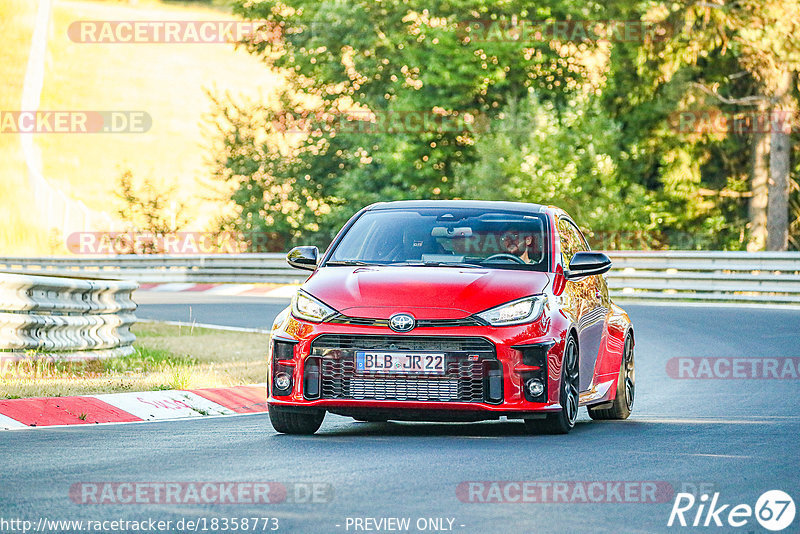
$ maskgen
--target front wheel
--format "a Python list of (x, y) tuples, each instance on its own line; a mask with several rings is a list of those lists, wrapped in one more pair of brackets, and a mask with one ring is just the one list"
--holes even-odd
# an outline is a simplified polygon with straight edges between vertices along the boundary
[(626, 419), (630, 416), (633, 406), (635, 391), (635, 379), (634, 352), (632, 338), (628, 335), (625, 341), (617, 387), (616, 395), (614, 400), (610, 407), (604, 409), (588, 407), (589, 416), (595, 420), (622, 420)]
[(279, 433), (301, 435), (310, 435), (315, 433), (320, 427), (325, 416), (325, 410), (317, 410), (306, 412), (301, 412), (274, 405), (270, 405), (268, 409), (270, 420), (274, 429)]
[(574, 427), (578, 412), (579, 404), (579, 365), (578, 346), (573, 336), (569, 336), (562, 363), (562, 371), (559, 401), (562, 407), (561, 412), (548, 414), (545, 419), (535, 419), (525, 420), (525, 425), (528, 431), (533, 433), (554, 434), (566, 434)]

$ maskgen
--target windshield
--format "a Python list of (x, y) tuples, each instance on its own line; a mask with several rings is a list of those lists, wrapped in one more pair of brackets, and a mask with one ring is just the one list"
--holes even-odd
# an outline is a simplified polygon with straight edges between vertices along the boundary
[(542, 215), (481, 209), (416, 208), (367, 211), (361, 216), (346, 233), (335, 248), (326, 265), (355, 265), (359, 264), (400, 265), (469, 266), (539, 271), (547, 271), (548, 261), (545, 219)]

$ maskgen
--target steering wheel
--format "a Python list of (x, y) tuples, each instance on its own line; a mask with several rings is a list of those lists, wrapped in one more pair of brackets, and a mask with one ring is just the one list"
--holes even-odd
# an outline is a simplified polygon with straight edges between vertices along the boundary
[(483, 262), (490, 262), (494, 260), (510, 260), (517, 263), (527, 265), (527, 262), (523, 259), (515, 255), (507, 253), (499, 253), (488, 257), (483, 260)]

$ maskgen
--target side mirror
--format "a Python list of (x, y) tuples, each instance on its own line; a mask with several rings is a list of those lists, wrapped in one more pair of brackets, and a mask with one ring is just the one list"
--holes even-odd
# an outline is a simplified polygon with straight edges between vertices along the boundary
[(569, 270), (564, 273), (567, 280), (572, 280), (583, 277), (602, 274), (610, 270), (612, 263), (609, 257), (601, 252), (580, 251), (574, 254), (569, 264)]
[(292, 249), (287, 255), (287, 262), (293, 267), (305, 270), (315, 270), (317, 265), (319, 252), (317, 246), (300, 246)]

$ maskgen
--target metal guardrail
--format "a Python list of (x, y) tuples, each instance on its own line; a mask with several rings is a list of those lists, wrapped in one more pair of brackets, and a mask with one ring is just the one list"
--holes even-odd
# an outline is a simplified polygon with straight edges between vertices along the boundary
[(126, 355), (133, 352), (132, 343), (136, 338), (129, 328), (136, 320), (134, 313), (136, 306), (130, 295), (139, 285), (132, 281), (90, 280), (0, 273), (0, 359), (18, 359), (45, 354), (63, 359), (79, 359)]
[(301, 283), (308, 278), (309, 273), (289, 267), (286, 262), (286, 254), (279, 253), (245, 254), (179, 255), (118, 255), (83, 257), (73, 256), (30, 258), (0, 258), (0, 271), (56, 276), (89, 277), (101, 279), (126, 279), (146, 283), (191, 282), (196, 283), (219, 283), (223, 282), (244, 283)]
[[(800, 252), (764, 252), (758, 253), (709, 251), (613, 251), (608, 253), (615, 264), (606, 277), (613, 297), (654, 301), (678, 300), (781, 303), (800, 303)], [(178, 282), (211, 283), (231, 282), (242, 283), (301, 283), (309, 274), (291, 268), (286, 263), (284, 253), (265, 254), (171, 255), (133, 255), (82, 257), (0, 258), (0, 271), (80, 277), (135, 280), (141, 283)]]
[(608, 253), (613, 262), (613, 269), (608, 275), (609, 288), (614, 297), (661, 301), (673, 300), (778, 303), (800, 303), (800, 252), (772, 252), (658, 251), (652, 252), (625, 251)]

